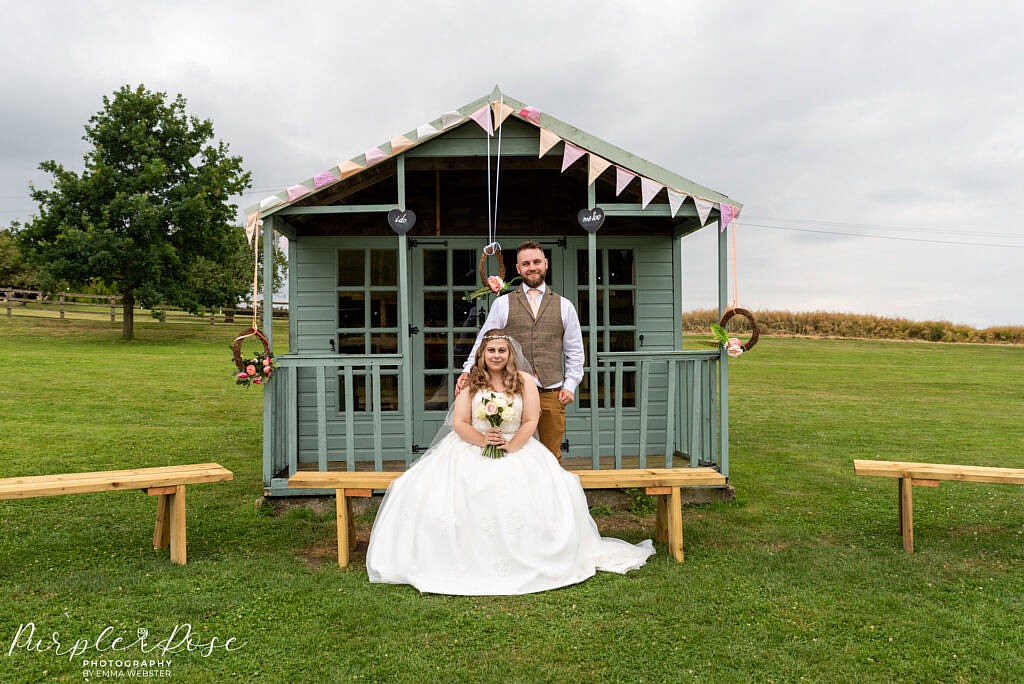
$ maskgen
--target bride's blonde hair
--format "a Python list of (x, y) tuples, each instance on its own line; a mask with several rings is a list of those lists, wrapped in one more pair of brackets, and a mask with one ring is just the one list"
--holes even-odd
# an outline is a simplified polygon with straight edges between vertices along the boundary
[(508, 360), (503, 371), (503, 377), (506, 394), (514, 394), (523, 392), (523, 383), (519, 372), (517, 355), (509, 337), (503, 329), (490, 329), (482, 336), (480, 344), (477, 349), (473, 365), (469, 373), (468, 384), (469, 389), (472, 395), (479, 390), (489, 388), (489, 375), (484, 355), (488, 342), (499, 340), (504, 341), (508, 349)]

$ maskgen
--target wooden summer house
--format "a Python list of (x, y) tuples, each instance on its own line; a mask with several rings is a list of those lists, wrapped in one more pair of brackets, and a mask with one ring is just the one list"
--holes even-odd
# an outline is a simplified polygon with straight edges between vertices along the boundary
[[(727, 355), (706, 347), (684, 351), (681, 330), (682, 287), (682, 236), (702, 228), (719, 232), (721, 207), (742, 205), (509, 97), (496, 88), (492, 93), (268, 198), (247, 212), (248, 223), (288, 237), (289, 353), (278, 356), (282, 367), (265, 389), (263, 460), (264, 487), (269, 495), (326, 494), (331, 491), (287, 489), (287, 479), (299, 470), (403, 470), (427, 448), (453, 400), (454, 383), (493, 298), (464, 301), (464, 294), (479, 287), (478, 260), (487, 239), (489, 196), (498, 187), (496, 228), (509, 278), (515, 276), (515, 246), (527, 238), (541, 242), (549, 260), (548, 285), (575, 305), (581, 319), (586, 353), (585, 377), (567, 411), (563, 464), (571, 468), (669, 467), (715, 466), (728, 477)], [(718, 233), (719, 308), (726, 306), (726, 233)], [(603, 225), (582, 227), (581, 209), (603, 209)], [(494, 137), (487, 136), (482, 108), (493, 111)], [(578, 159), (563, 170), (566, 145)], [(637, 176), (617, 194), (617, 179)], [(489, 273), (497, 273), (497, 257), (487, 258)], [(270, 312), (264, 311), (264, 332), (271, 333)], [(644, 208), (644, 192), (659, 191)]]

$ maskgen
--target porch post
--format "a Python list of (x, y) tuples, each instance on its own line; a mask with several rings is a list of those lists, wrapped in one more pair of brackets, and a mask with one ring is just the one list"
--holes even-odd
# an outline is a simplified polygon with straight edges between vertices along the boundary
[[(600, 468), (600, 440), (597, 355), (598, 346), (597, 337), (598, 328), (597, 321), (597, 269), (596, 232), (588, 232), (588, 304), (589, 326), (589, 347), (588, 352), (590, 367), (590, 375), (589, 379), (591, 408), (591, 433), (592, 467), (595, 471)], [(588, 188), (588, 208), (593, 209), (596, 205), (596, 195), (595, 184), (590, 184)]]
[[(409, 300), (410, 294), (408, 278), (408, 255), (407, 238), (405, 233), (398, 235), (399, 293), (399, 351), (401, 358), (399, 367), (400, 393), (404, 399), (402, 403), (403, 421), (403, 429), (405, 437), (405, 458), (407, 467), (411, 462), (413, 455), (412, 415), (415, 400), (412, 396), (411, 370), (411, 339), (408, 333), (410, 324)], [(404, 152), (397, 157), (398, 210), (406, 211), (405, 158)]]
[[(273, 284), (274, 248), (273, 241), (274, 231), (273, 227), (274, 217), (268, 217), (263, 220), (263, 229), (262, 233), (264, 258), (263, 287), (263, 332), (267, 339), (273, 354), (273, 348), (272, 312), (274, 288)], [(274, 420), (274, 406), (273, 397), (274, 391), (264, 386), (263, 439), (263, 464), (264, 486), (269, 488), (273, 474)], [(254, 300), (253, 306), (257, 306)]]
[[(720, 386), (719, 398), (720, 450), (719, 466), (721, 474), (728, 478), (729, 452), (728, 425), (728, 356), (723, 346), (720, 350), (719, 372), (720, 378), (719, 382)], [(728, 295), (728, 263), (727, 259), (728, 245), (728, 232), (722, 230), (721, 218), (718, 219), (718, 280), (719, 318), (725, 313)]]

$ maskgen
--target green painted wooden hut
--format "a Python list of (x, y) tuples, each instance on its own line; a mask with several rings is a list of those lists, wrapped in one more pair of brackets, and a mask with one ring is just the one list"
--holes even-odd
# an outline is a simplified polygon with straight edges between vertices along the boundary
[[(279, 357), (282, 369), (265, 388), (263, 460), (264, 485), (269, 496), (332, 492), (288, 489), (286, 480), (298, 470), (402, 470), (430, 443), (453, 398), (454, 383), (491, 301), (464, 302), (463, 295), (479, 287), (478, 258), (487, 240), (488, 172), (498, 175), (497, 234), (510, 275), (514, 275), (515, 245), (526, 238), (541, 241), (549, 259), (548, 284), (574, 303), (581, 317), (586, 353), (585, 378), (567, 412), (563, 462), (568, 468), (715, 466), (728, 476), (727, 355), (711, 348), (683, 349), (680, 320), (682, 301), (682, 236), (702, 228), (718, 232), (721, 205), (741, 206), (738, 202), (655, 165), (499, 92), (494, 92), (271, 197), (247, 211), (249, 221), (288, 238), (289, 353)], [(718, 306), (726, 306), (726, 233), (718, 233)], [(493, 139), (469, 116), (490, 105), (500, 126)], [(607, 218), (595, 233), (580, 227), (578, 211), (600, 207)], [(389, 211), (414, 211), (414, 226), (401, 235), (388, 224)], [(564, 145), (575, 146), (588, 153), (563, 171)], [(643, 185), (671, 188), (674, 202), (663, 189), (643, 208)], [(617, 195), (618, 170), (638, 176)], [(264, 331), (271, 331), (269, 310), (264, 312)], [(497, 271), (497, 258), (487, 259), (491, 274)], [(606, 161), (611, 164), (591, 182)]]

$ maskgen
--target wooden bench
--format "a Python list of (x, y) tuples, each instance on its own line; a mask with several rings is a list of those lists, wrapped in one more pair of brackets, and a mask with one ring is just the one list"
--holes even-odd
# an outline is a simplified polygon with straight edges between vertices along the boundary
[(155, 529), (153, 542), (154, 548), (169, 548), (171, 561), (184, 565), (186, 561), (185, 485), (232, 480), (234, 473), (215, 463), (169, 466), (116, 471), (106, 471), (20, 477), (0, 479), (0, 499), (19, 499), (83, 493), (143, 489), (149, 496), (158, 496)]
[[(725, 486), (726, 478), (713, 468), (696, 468), (660, 469), (645, 469), (595, 470), (571, 470), (579, 477), (583, 489), (646, 488), (644, 492), (657, 498), (656, 541), (667, 542), (672, 555), (680, 562), (684, 561), (680, 487), (697, 486)], [(348, 564), (350, 552), (355, 546), (351, 504), (351, 497), (371, 497), (374, 489), (385, 489), (403, 472), (299, 471), (288, 480), (289, 488), (336, 489), (338, 564), (342, 568)]]
[(909, 554), (914, 552), (912, 486), (938, 487), (941, 480), (1024, 485), (1024, 469), (922, 463), (867, 460), (854, 460), (855, 475), (898, 478), (898, 530), (903, 539), (903, 547)]

